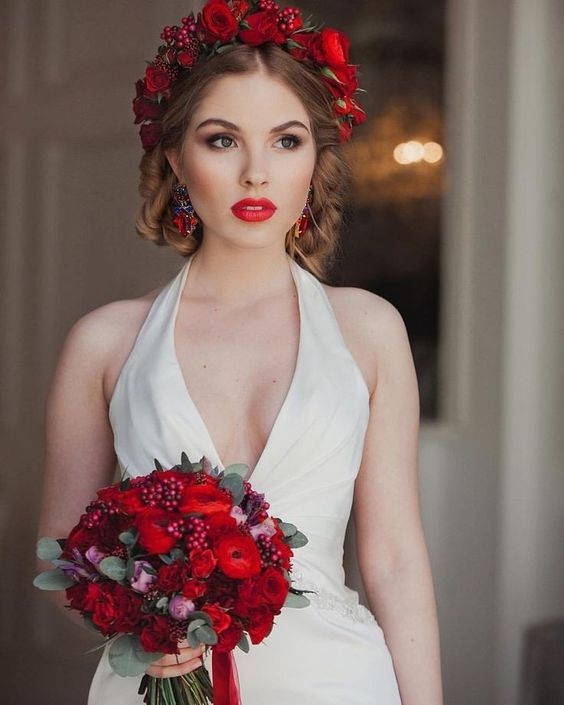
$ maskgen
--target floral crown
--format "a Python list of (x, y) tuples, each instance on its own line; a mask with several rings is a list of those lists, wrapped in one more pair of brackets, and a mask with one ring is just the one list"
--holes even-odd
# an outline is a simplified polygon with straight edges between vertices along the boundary
[(210, 58), (235, 45), (259, 46), (268, 43), (275, 43), (298, 61), (316, 68), (330, 91), (335, 119), (339, 126), (341, 142), (349, 141), (353, 126), (363, 123), (367, 115), (354, 97), (358, 89), (357, 66), (348, 63), (350, 43), (346, 35), (333, 28), (318, 29), (303, 19), (300, 10), (294, 7), (281, 8), (272, 0), (208, 0), (196, 17), (193, 13), (181, 19), (182, 26), (166, 26), (160, 36), (163, 41), (154, 60), (148, 63), (144, 78), (136, 81), (137, 94), (133, 102), (136, 124), (141, 124), (140, 135), (144, 151), (149, 152), (159, 143), (162, 133), (161, 121), (169, 100), (173, 84), (199, 62)]

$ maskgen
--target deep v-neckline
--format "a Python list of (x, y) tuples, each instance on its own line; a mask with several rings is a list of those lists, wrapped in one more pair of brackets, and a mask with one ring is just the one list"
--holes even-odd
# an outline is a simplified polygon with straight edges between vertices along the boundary
[[(275, 441), (278, 431), (295, 390), (302, 364), (304, 333), (304, 312), (299, 277), (298, 266), (290, 256), (287, 257), (297, 296), (299, 319), (299, 337), (294, 369), (288, 388), (254, 468), (250, 468), (246, 478), (247, 480), (256, 475), (257, 471), (263, 464)], [(169, 330), (169, 344), (171, 349), (172, 357), (179, 380), (179, 386), (207, 442), (207, 446), (214, 456), (213, 461), (207, 453), (207, 458), (222, 469), (226, 467), (219, 453), (205, 421), (191, 395), (176, 352), (175, 332), (180, 304), (184, 292), (191, 263), (193, 259), (193, 254), (185, 264), (181, 276), (172, 312)]]

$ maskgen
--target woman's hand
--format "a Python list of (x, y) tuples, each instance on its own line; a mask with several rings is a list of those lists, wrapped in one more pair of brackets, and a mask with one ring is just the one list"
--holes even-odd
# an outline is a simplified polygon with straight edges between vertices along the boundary
[(180, 654), (167, 654), (153, 664), (147, 669), (146, 673), (150, 676), (158, 678), (170, 678), (182, 676), (199, 668), (203, 663), (203, 655), (206, 646), (202, 643), (198, 648), (191, 648), (186, 640), (179, 643)]

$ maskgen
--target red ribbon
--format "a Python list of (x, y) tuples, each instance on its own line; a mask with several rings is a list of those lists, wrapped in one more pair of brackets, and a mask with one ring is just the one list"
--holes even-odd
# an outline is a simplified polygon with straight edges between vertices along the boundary
[(221, 653), (212, 650), (212, 675), (214, 698), (214, 705), (241, 705), (238, 674), (235, 659), (232, 651)]

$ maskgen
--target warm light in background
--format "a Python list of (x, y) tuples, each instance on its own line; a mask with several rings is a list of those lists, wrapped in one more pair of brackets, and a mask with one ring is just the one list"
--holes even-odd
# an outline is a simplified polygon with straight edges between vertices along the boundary
[(416, 140), (411, 141), (398, 144), (393, 151), (394, 158), (397, 163), (403, 165), (411, 164), (423, 161), (433, 164), (439, 162), (443, 156), (443, 150), (440, 144), (433, 142), (427, 142), (424, 144)]

